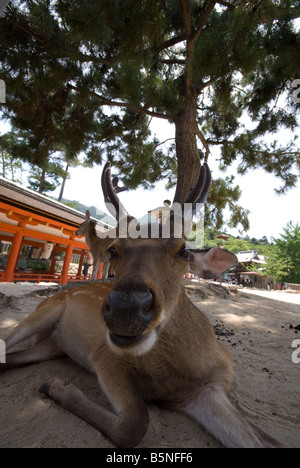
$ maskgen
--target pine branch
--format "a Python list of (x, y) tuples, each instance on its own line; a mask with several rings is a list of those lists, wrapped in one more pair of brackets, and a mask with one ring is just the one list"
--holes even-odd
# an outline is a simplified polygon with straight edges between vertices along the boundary
[(166, 59), (162, 60), (159, 60), (159, 62), (164, 64), (171, 65), (185, 65), (186, 61), (182, 59)]
[(207, 162), (210, 151), (207, 140), (205, 138), (199, 127), (196, 124), (195, 128), (196, 134), (200, 140), (205, 149), (205, 162)]
[(193, 25), (193, 18), (189, 0), (180, 0), (180, 6), (183, 19), (186, 31), (187, 38), (187, 42), (186, 49), (187, 47), (186, 62), (186, 74), (185, 78), (186, 94), (187, 98), (191, 94), (193, 78), (193, 57), (195, 49), (196, 43), (207, 22), (212, 11), (216, 4), (216, 0), (207, 0), (199, 26), (195, 29)]
[(164, 50), (168, 49), (186, 40), (186, 33), (182, 33), (181, 35), (175, 36), (168, 40), (164, 42), (160, 45), (152, 49), (151, 49), (154, 55), (156, 55)]
[(292, 8), (286, 7), (288, 8), (279, 7), (275, 8), (274, 13), (274, 14), (265, 15), (260, 17), (257, 23), (260, 24), (276, 20), (288, 20), (288, 21), (299, 18), (300, 16), (300, 5), (299, 5)]
[[(292, 8), (275, 7), (273, 15), (269, 14), (270, 15), (263, 16), (259, 19), (258, 24), (266, 23), (266, 22), (274, 20), (290, 20), (295, 19), (300, 17), (300, 5)], [(241, 6), (241, 1), (237, 2), (231, 3), (225, 0), (219, 0), (215, 3), (221, 4), (219, 5), (225, 6), (231, 11), (232, 11), (239, 6)]]
[(236, 6), (231, 3), (226, 1), (217, 1), (217, 3), (223, 6), (229, 7), (227, 8), (230, 10), (234, 10), (235, 7)]
[(253, 153), (265, 155), (263, 156), (278, 156), (279, 153), (281, 156), (288, 155), (296, 155), (300, 156), (300, 150), (298, 151), (280, 151), (280, 150), (276, 152), (270, 152), (262, 149), (260, 150), (253, 150)]
[(158, 147), (163, 145), (169, 141), (175, 141), (175, 137), (171, 138), (169, 138), (157, 144), (154, 148), (155, 151)]
[(191, 40), (194, 42), (196, 42), (200, 35), (209, 18), (209, 17), (217, 2), (216, 0), (208, 0), (206, 4), (202, 18), (200, 24), (196, 30), (195, 30)]
[[(105, 65), (112, 65), (118, 61), (119, 57), (115, 57), (105, 58), (98, 56), (99, 57), (92, 56), (88, 54), (82, 52), (78, 49), (76, 52), (76, 56), (73, 58), (81, 62), (91, 62), (100, 64)], [(14, 26), (17, 28), (36, 40), (36, 41), (44, 47), (46, 47), (48, 44), (47, 40), (39, 35), (32, 29), (30, 27), (27, 23), (26, 27), (19, 22)], [(63, 47), (56, 51), (57, 57), (64, 58), (69, 56), (70, 51), (66, 52)], [(71, 39), (70, 42), (75, 49), (77, 46)], [(66, 27), (64, 26), (65, 30), (67, 31)]]
[(202, 84), (202, 85), (199, 89), (199, 93), (197, 94), (200, 94), (206, 87), (210, 86), (215, 82), (215, 78), (212, 78), (210, 79)]
[[(167, 120), (169, 120), (170, 117), (164, 114), (148, 110), (147, 108), (140, 107), (129, 103), (118, 101), (114, 101), (98, 94), (94, 91), (88, 90), (88, 93), (92, 96), (101, 101), (102, 105), (106, 105), (108, 106), (126, 108), (138, 113), (140, 113), (151, 116), (151, 117), (155, 117)], [(80, 92), (80, 89), (74, 85), (68, 84), (68, 88)]]
[(214, 145), (221, 145), (228, 144), (232, 144), (236, 143), (234, 141), (222, 140), (212, 140), (208, 139), (207, 141), (206, 139), (207, 144)]

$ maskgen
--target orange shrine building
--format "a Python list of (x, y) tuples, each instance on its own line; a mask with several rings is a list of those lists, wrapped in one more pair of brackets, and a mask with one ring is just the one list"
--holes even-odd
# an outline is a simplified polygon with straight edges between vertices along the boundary
[[(7, 242), (11, 243), (10, 251), (5, 258), (5, 266), (0, 264), (0, 282), (17, 282), (21, 281), (42, 282), (54, 282), (66, 285), (69, 281), (75, 281), (87, 279), (82, 274), (82, 268), (89, 250), (84, 237), (76, 237), (75, 232), (85, 219), (85, 215), (74, 209), (19, 185), (0, 177), (0, 241), (3, 243)], [(28, 271), (26, 264), (20, 267), (20, 254), (25, 245), (30, 247), (26, 250), (42, 252), (42, 258), (49, 258), (49, 268), (47, 273)], [(69, 275), (69, 267), (73, 253), (79, 255), (79, 261), (77, 274)], [(97, 221), (96, 228), (99, 234), (105, 232), (113, 227), (102, 221)], [(60, 274), (55, 272), (56, 261), (64, 259)], [(101, 277), (102, 265), (99, 270), (98, 277)]]

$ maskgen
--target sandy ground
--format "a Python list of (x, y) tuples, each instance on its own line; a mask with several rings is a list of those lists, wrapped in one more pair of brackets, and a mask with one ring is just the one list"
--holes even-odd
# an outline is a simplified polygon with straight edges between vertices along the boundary
[[(230, 350), (235, 366), (235, 381), (229, 397), (247, 419), (290, 448), (300, 446), (300, 363), (293, 363), (292, 355), (300, 360), (300, 333), (294, 327), (300, 324), (300, 294), (246, 290), (232, 291), (220, 290), (216, 285), (189, 283), (186, 290), (189, 296), (209, 318), (219, 338)], [(113, 447), (112, 443), (98, 431), (64, 410), (38, 392), (39, 385), (52, 378), (57, 377), (73, 382), (98, 404), (107, 404), (97, 385), (96, 378), (67, 358), (51, 361), (9, 371), (0, 375), (0, 448), (50, 448), (55, 447), (106, 448)], [(150, 422), (147, 434), (139, 447), (166, 448), (221, 447), (219, 443), (202, 428), (186, 416), (173, 411), (163, 410), (154, 405), (149, 405)], [(0, 284), (0, 338), (4, 337), (7, 331), (33, 310), (49, 292), (49, 286)], [(292, 345), (296, 339), (299, 351)]]

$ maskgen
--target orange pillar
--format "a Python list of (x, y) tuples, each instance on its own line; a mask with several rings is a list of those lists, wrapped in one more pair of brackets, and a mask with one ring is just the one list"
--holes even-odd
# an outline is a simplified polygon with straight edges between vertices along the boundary
[(84, 249), (81, 254), (78, 268), (77, 275), (77, 276), (81, 276), (82, 275), (82, 271), (84, 256), (86, 255), (86, 251)]
[(101, 279), (102, 278), (103, 264), (104, 263), (100, 263), (99, 270), (98, 269), (97, 279)]
[(55, 257), (59, 250), (59, 246), (56, 244), (53, 249), (52, 256), (51, 264), (50, 266), (49, 273), (50, 275), (54, 275), (55, 271), (56, 260)]
[(73, 242), (67, 246), (66, 254), (65, 256), (63, 268), (61, 276), (60, 284), (64, 284), (64, 285), (68, 283), (68, 278), (69, 266), (70, 264), (73, 251)]
[(23, 231), (21, 230), (15, 234), (10, 251), (7, 262), (4, 277), (4, 281), (7, 282), (11, 282), (13, 281), (13, 277), (17, 264), (21, 247), (22, 245), (23, 235)]

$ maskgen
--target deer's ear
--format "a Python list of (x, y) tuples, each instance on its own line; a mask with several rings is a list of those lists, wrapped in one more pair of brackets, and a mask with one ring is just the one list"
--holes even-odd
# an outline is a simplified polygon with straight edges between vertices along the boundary
[(90, 211), (88, 210), (86, 210), (85, 219), (88, 220), (90, 219)]
[(201, 278), (208, 279), (216, 278), (223, 273), (229, 269), (237, 265), (238, 263), (237, 257), (232, 253), (224, 249), (216, 247), (206, 250), (191, 250), (190, 257), (190, 271)]

